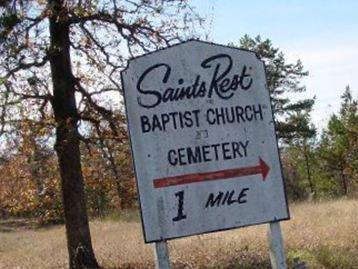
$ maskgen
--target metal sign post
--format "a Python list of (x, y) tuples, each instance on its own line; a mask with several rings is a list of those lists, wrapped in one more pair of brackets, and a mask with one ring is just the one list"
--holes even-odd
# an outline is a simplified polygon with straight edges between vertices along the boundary
[(155, 269), (171, 269), (170, 261), (169, 256), (168, 248), (167, 243), (166, 241), (158, 241), (160, 242), (156, 242), (154, 247), (155, 257)]
[(269, 250), (272, 269), (287, 269), (286, 264), (284, 250), (282, 236), (281, 230), (279, 222), (270, 222), (269, 225), (268, 233), (269, 245)]

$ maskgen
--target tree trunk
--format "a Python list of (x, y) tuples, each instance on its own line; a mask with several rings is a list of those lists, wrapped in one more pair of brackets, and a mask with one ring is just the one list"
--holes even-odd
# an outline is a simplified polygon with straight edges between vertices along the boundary
[(130, 203), (126, 202), (125, 203), (125, 198), (130, 196), (128, 195), (127, 195), (126, 191), (122, 184), (123, 181), (120, 176), (120, 172), (115, 162), (115, 157), (110, 145), (107, 144), (104, 139), (99, 139), (100, 144), (103, 158), (107, 161), (109, 161), (108, 167), (111, 171), (113, 175), (115, 181), (117, 192), (117, 193), (119, 200), (119, 205), (120, 209), (125, 209), (129, 207), (128, 204)]
[[(114, 177), (115, 182), (118, 196), (120, 203), (120, 209), (125, 209), (125, 203), (124, 201), (125, 197), (129, 197), (125, 195), (125, 190), (122, 184), (122, 181), (119, 175), (120, 175), (117, 166), (115, 162), (115, 157), (114, 159), (113, 153), (110, 147), (110, 146), (106, 145), (108, 152), (107, 156), (106, 156), (109, 161), (109, 165)], [(101, 142), (103, 143), (102, 145), (104, 148), (104, 141)]]
[(307, 177), (309, 183), (310, 189), (310, 194), (314, 196), (315, 196), (315, 189), (312, 178), (311, 173), (310, 165), (309, 160), (309, 151), (308, 153), (307, 149), (305, 145), (304, 154), (305, 162)]
[(53, 85), (53, 96), (52, 104), (57, 125), (56, 132), (56, 142), (55, 149), (58, 157), (61, 179), (61, 183), (65, 221), (68, 251), (69, 255), (70, 269), (80, 269), (84, 268), (88, 269), (99, 268), (93, 252), (86, 208), (83, 179), (81, 167), (81, 160), (77, 124), (78, 118), (75, 97), (75, 80), (71, 68), (69, 30), (69, 25), (65, 8), (63, 6), (65, 1), (57, 0), (49, 0), (49, 6), (52, 7), (52, 14), (49, 20), (51, 46), (49, 51), (49, 55)]
[(347, 197), (348, 193), (348, 186), (345, 174), (344, 173), (344, 165), (342, 161), (341, 160), (340, 167), (340, 174), (343, 188), (343, 192)]

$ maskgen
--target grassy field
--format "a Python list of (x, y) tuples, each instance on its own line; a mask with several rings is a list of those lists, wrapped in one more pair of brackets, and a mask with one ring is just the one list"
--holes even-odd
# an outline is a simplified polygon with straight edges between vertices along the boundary
[[(338, 200), (316, 203), (304, 203), (291, 205), (291, 220), (282, 223), (285, 244), (289, 268), (293, 268), (293, 261), (298, 259), (306, 263), (310, 269), (358, 269), (358, 200)], [(172, 262), (175, 269), (188, 269), (192, 268), (205, 269), (259, 269), (270, 268), (266, 235), (267, 225), (252, 227), (170, 241), (169, 246)], [(67, 258), (64, 226), (57, 226), (48, 228), (32, 229), (9, 223), (0, 222), (0, 269), (26, 269), (67, 268)], [(141, 232), (141, 226), (136, 217), (123, 217), (119, 219), (111, 219), (91, 222), (91, 231), (96, 254), (99, 261), (106, 269), (116, 269), (153, 268), (153, 246), (144, 244)]]

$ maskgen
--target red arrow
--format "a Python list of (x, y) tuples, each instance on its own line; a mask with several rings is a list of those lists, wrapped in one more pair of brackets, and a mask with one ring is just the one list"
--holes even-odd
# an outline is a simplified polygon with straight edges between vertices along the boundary
[(261, 174), (264, 181), (270, 169), (266, 163), (259, 157), (259, 165), (255, 166), (239, 168), (224, 170), (217, 171), (204, 173), (197, 173), (181, 175), (177, 176), (154, 179), (153, 184), (155, 188), (160, 188), (178, 185), (188, 184), (193, 183), (205, 181), (221, 180), (228, 179), (236, 177), (241, 177), (258, 174)]

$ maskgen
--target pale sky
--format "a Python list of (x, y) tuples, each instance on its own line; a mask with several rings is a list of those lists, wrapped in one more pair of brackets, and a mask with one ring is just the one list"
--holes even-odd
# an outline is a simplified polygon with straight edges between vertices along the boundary
[(358, 97), (358, 0), (352, 0), (313, 0), (252, 0), (248, 1), (238, 0), (193, 0), (189, 2), (196, 7), (198, 12), (206, 16), (210, 35), (210, 40), (216, 43), (225, 44), (232, 42), (239, 43), (239, 39), (246, 33), (253, 37), (260, 34), (262, 38), (270, 38), (274, 47), (279, 47), (291, 63), (300, 58), (305, 68), (311, 74), (302, 82), (307, 88), (307, 92), (299, 95), (303, 97), (311, 97), (316, 96), (316, 102), (312, 116), (313, 123), (320, 128), (324, 127), (331, 114), (338, 111), (341, 102), (340, 98), (346, 86), (350, 85), (354, 96)]

